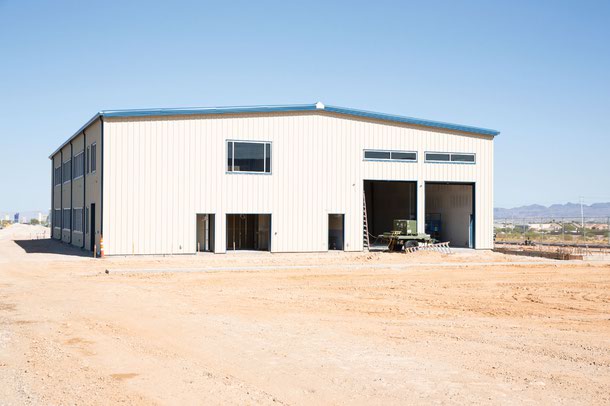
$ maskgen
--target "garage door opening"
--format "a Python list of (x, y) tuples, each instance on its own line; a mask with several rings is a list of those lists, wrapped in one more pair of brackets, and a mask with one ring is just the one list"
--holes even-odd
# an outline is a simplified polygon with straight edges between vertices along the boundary
[(426, 183), (425, 190), (426, 212), (426, 233), (438, 240), (445, 242), (450, 242), (450, 246), (456, 247), (475, 248), (474, 233), (474, 184), (436, 183)]
[(416, 220), (417, 214), (417, 195), (416, 182), (400, 181), (380, 181), (364, 180), (364, 188), (367, 220), (368, 224), (368, 233), (375, 237), (369, 237), (373, 239), (385, 232), (393, 231), (393, 221), (398, 219), (407, 220)]
[(197, 246), (196, 248), (198, 252), (214, 252), (214, 240), (215, 218), (215, 214), (198, 214), (196, 219), (197, 223)]
[(226, 218), (227, 220), (226, 228), (227, 232), (227, 250), (249, 250), (270, 251), (271, 225), (271, 214), (227, 214)]

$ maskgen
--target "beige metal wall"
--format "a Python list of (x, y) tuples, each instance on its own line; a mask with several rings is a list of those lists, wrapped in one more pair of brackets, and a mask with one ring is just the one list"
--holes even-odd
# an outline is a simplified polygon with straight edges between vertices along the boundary
[[(76, 246), (91, 250), (90, 238), (91, 228), (87, 227), (81, 232), (63, 228), (63, 209), (90, 208), (92, 203), (101, 202), (101, 173), (100, 169), (101, 159), (101, 149), (100, 145), (101, 135), (101, 122), (97, 120), (74, 138), (52, 157), (52, 170), (62, 162), (70, 161), (79, 153), (84, 151), (94, 143), (97, 143), (97, 171), (87, 173), (82, 177), (74, 179), (56, 186), (53, 183), (53, 209), (62, 209), (62, 217), (54, 224), (53, 237)], [(97, 204), (96, 221), (96, 229), (92, 231), (97, 235), (96, 243), (99, 248), (99, 240), (101, 220), (101, 204)], [(90, 221), (90, 216), (84, 219), (86, 224)]]
[[(363, 120), (322, 112), (318, 112), (178, 117), (104, 118), (104, 239), (107, 254), (195, 253), (196, 247), (196, 213), (216, 213), (215, 252), (225, 252), (226, 213), (272, 213), (272, 252), (326, 251), (328, 240), (328, 213), (345, 213), (345, 250), (362, 251), (362, 192), (364, 179), (418, 181), (419, 228), (424, 228), (424, 181), (476, 182), (476, 248), (492, 248), (492, 219), (493, 137), (477, 136), (370, 120)], [(272, 174), (226, 174), (226, 143), (227, 139), (272, 141)], [(363, 149), (413, 150), (419, 153), (419, 163), (363, 162)], [(477, 153), (477, 164), (440, 164), (424, 163), (424, 151)]]

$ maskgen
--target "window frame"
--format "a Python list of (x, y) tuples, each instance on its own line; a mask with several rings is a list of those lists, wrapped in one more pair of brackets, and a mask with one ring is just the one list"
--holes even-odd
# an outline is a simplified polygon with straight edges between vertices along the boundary
[[(63, 209), (61, 208), (55, 208), (53, 214), (52, 223), (53, 221), (53, 228), (61, 231), (63, 227)], [(56, 215), (56, 212), (59, 212), (59, 216)]]
[[(70, 159), (62, 163), (62, 180), (63, 184), (70, 183), (72, 180), (73, 173), (72, 170), (72, 159)], [(70, 171), (69, 175), (71, 176), (66, 180), (64, 180), (64, 175), (65, 175), (64, 171), (64, 167), (66, 166), (66, 164)]]
[[(476, 153), (458, 152), (449, 152), (429, 151), (425, 151), (424, 156), (424, 162), (427, 163), (450, 164), (458, 164), (473, 165), (477, 163)], [(427, 158), (427, 154), (445, 154), (449, 156), (449, 160), (447, 161), (435, 160), (431, 160)], [(452, 159), (453, 155), (466, 155), (471, 156), (475, 159), (472, 162), (468, 161), (453, 161)]]
[[(225, 161), (225, 174), (241, 174), (264, 175), (272, 175), (273, 159), (273, 141), (247, 140), (227, 139), (225, 143), (225, 152), (227, 153)], [(235, 159), (235, 143), (263, 144), (263, 171), (236, 171), (234, 163)], [(229, 149), (229, 143), (232, 143), (231, 148), (232, 155), (231, 158), (231, 169), (229, 169), (229, 159), (228, 155)], [(267, 145), (269, 145), (269, 150), (270, 154), (269, 161), (269, 168), (267, 168)]]
[[(71, 222), (71, 228), (74, 233), (84, 234), (84, 229), (83, 208), (81, 207), (73, 207), (71, 210), (71, 217), (72, 215)], [(75, 220), (77, 217), (77, 211), (80, 210), (81, 230), (77, 230), (75, 227), (76, 222)]]
[[(419, 156), (417, 151), (398, 150), (376, 149), (363, 149), (363, 161), (382, 162), (392, 162), (413, 163), (417, 163), (419, 160)], [(392, 153), (408, 153), (415, 154), (415, 160), (399, 159), (392, 159)], [(389, 153), (390, 158), (366, 158), (366, 152), (376, 152)]]
[[(62, 230), (69, 231), (71, 231), (72, 227), (72, 208), (66, 208), (64, 207), (62, 211)], [(69, 226), (67, 229), (65, 226), (65, 222), (67, 218), (69, 222)], [(67, 210), (70, 212), (68, 216), (65, 216), (65, 211)]]
[[(62, 165), (64, 164), (60, 164), (58, 167), (54, 167), (54, 175), (53, 173), (54, 181), (54, 187), (61, 186), (63, 183), (63, 170)], [(57, 176), (57, 172), (59, 169), (59, 176)], [(58, 181), (59, 179), (59, 183)]]
[[(96, 173), (97, 167), (97, 144), (98, 143), (94, 142), (90, 144), (91, 152), (89, 165), (90, 169), (90, 173)], [(95, 154), (94, 151), (94, 145), (95, 147)], [(94, 165), (95, 163), (95, 169), (94, 167), (93, 163)]]
[[(84, 154), (84, 150), (78, 153), (72, 157), (71, 162), (72, 160), (72, 166), (71, 171), (72, 169), (72, 179), (75, 180), (85, 176), (85, 167), (84, 162), (85, 158)], [(83, 173), (77, 176), (74, 176), (75, 172), (76, 162), (77, 164), (76, 158), (81, 156), (82, 154), (83, 156), (83, 167), (82, 169)]]

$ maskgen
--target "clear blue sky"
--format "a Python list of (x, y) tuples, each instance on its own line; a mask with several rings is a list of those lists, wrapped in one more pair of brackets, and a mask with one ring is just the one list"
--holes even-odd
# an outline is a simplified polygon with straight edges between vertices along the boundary
[(100, 109), (300, 103), (325, 103), (492, 128), (502, 131), (496, 140), (495, 206), (506, 207), (532, 203), (548, 204), (575, 201), (582, 195), (586, 202), (610, 201), (610, 1), (467, 1), (371, 2), (343, 1), (257, 2), (53, 1), (0, 1), (0, 211), (47, 209), (50, 205), (50, 164), (46, 156)]

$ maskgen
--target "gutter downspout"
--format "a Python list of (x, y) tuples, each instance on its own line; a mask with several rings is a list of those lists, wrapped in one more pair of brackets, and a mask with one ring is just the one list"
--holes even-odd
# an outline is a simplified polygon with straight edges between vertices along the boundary
[(104, 125), (103, 116), (100, 115), (101, 130), (100, 145), (101, 143), (100, 159), (101, 157), (100, 168), (100, 228), (100, 241), (103, 237), (103, 222), (104, 208), (103, 204), (104, 200), (104, 193), (103, 195), (104, 187)]
[(74, 178), (73, 167), (73, 145), (71, 140), (70, 143), (70, 176), (71, 174), (70, 181), (70, 217), (70, 238), (69, 243), (72, 244), (73, 238), (73, 202), (73, 195), (74, 181), (73, 176)]
[(60, 152), (60, 183), (60, 211), (61, 215), (60, 216), (61, 220), (60, 225), (60, 236), (59, 240), (63, 242), (63, 218), (64, 214), (63, 199), (63, 175), (64, 177), (63, 170), (63, 148)]
[(54, 202), (54, 193), (55, 183), (54, 174), (55, 176), (54, 167), (54, 156), (51, 160), (52, 166), (52, 183), (51, 181), (52, 187), (52, 195), (51, 193), (52, 198), (51, 211), (50, 237), (52, 240), (53, 236), (53, 232), (55, 220), (55, 216), (54, 207), (55, 209)]
[(86, 206), (87, 208), (86, 200), (86, 196), (87, 168), (87, 152), (86, 133), (83, 129), (83, 196), (82, 219), (82, 249), (85, 249), (86, 235)]

